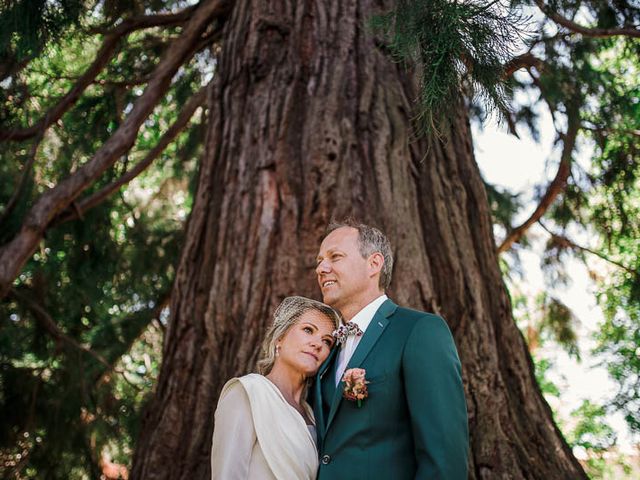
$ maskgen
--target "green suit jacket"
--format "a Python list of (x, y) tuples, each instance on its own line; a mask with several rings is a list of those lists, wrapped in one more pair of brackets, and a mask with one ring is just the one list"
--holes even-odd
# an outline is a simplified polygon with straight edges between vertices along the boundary
[(336, 480), (341, 479), (425, 479), (462, 480), (467, 479), (468, 426), (460, 363), (451, 333), (443, 319), (438, 316), (399, 307), (390, 300), (386, 300), (375, 314), (346, 368), (365, 368), (368, 382), (368, 396), (361, 405), (343, 398), (343, 382), (335, 386), (336, 348), (318, 372), (311, 393), (317, 429), (320, 464), (318, 479)]

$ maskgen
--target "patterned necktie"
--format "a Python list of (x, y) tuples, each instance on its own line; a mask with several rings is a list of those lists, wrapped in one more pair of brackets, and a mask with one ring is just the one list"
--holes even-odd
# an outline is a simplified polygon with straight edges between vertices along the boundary
[(333, 335), (336, 340), (336, 344), (345, 344), (349, 336), (354, 335), (359, 337), (363, 335), (363, 332), (355, 322), (350, 321), (345, 324), (341, 325), (338, 329), (333, 331)]

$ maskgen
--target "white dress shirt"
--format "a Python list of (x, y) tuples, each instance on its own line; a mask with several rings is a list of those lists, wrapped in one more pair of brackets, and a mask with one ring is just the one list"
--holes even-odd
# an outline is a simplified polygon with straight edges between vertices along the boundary
[(388, 298), (384, 293), (371, 302), (356, 314), (350, 321), (356, 323), (363, 333), (362, 336), (350, 335), (345, 343), (341, 345), (340, 351), (338, 354), (335, 382), (337, 386), (340, 381), (347, 366), (352, 356), (364, 333), (371, 322), (375, 314), (384, 301)]

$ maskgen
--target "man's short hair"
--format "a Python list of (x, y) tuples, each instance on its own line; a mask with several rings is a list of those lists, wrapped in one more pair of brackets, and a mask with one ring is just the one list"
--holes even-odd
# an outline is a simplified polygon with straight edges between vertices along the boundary
[(331, 221), (327, 229), (326, 235), (342, 227), (350, 227), (358, 230), (358, 242), (360, 254), (366, 259), (373, 253), (378, 252), (382, 255), (384, 260), (379, 279), (379, 287), (384, 290), (388, 288), (391, 282), (393, 265), (393, 256), (391, 247), (389, 242), (385, 235), (377, 228), (361, 223), (350, 217), (340, 221)]

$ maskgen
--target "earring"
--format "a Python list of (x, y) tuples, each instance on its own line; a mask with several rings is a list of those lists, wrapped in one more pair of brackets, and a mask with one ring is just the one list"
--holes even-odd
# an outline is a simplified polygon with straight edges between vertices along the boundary
[(280, 350), (281, 346), (279, 345), (277, 345), (275, 351), (275, 356), (278, 357), (279, 357), (280, 353)]

